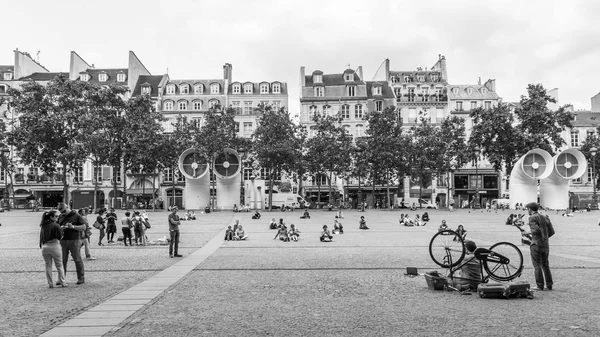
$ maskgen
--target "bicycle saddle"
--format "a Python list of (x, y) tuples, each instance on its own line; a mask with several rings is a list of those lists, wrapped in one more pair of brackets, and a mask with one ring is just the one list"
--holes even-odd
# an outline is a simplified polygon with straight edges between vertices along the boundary
[(487, 255), (488, 257), (491, 251), (488, 249), (482, 248), (478, 248), (474, 251), (474, 255), (478, 260), (485, 261), (487, 260)]

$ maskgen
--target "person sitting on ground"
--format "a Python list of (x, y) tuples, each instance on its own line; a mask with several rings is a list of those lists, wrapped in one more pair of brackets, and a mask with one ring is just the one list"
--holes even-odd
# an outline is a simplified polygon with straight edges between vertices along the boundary
[[(458, 227), (456, 231), (455, 231), (463, 240), (464, 242), (466, 239), (467, 231), (464, 229), (463, 225), (458, 225)], [(459, 240), (454, 240), (457, 241)]]
[(320, 237), (320, 241), (323, 242), (331, 242), (333, 237), (328, 229), (327, 225), (323, 225), (323, 230)]
[(279, 239), (285, 242), (289, 242), (290, 240), (288, 233), (287, 227), (283, 226), (281, 226), (276, 234), (274, 238), (274, 240), (278, 238), (279, 236)]
[(422, 221), (427, 222), (431, 221), (430, 220), (429, 217), (428, 212), (424, 212), (423, 216), (422, 217)]
[(361, 216), (359, 223), (359, 229), (368, 230), (369, 228), (368, 226), (367, 228), (366, 219), (365, 221), (364, 216)]
[(410, 208), (411, 211), (415, 211), (417, 210), (416, 203), (413, 202)]
[(284, 218), (280, 218), (278, 225), (277, 223), (277, 228), (286, 227), (285, 223), (283, 219)]
[(305, 209), (303, 215), (299, 218), (302, 219), (310, 219), (310, 215), (308, 209)]
[(249, 238), (249, 236), (245, 231), (242, 226), (243, 225), (238, 225), (236, 230), (235, 233), (236, 240), (245, 240)]
[(417, 226), (422, 226), (423, 224), (422, 225), (420, 217), (417, 213), (415, 216), (414, 225)]
[(233, 212), (237, 213), (239, 210), (237, 204), (234, 204), (233, 208)]
[(442, 220), (442, 222), (439, 227), (438, 230), (438, 232), (440, 232), (444, 230), (448, 230), (448, 226), (447, 225), (446, 220)]
[(335, 217), (335, 218), (342, 219), (343, 219), (343, 216), (342, 209), (340, 208), (337, 213)]
[(508, 216), (508, 217), (506, 221), (506, 225), (513, 225), (513, 224), (515, 220), (516, 214), (512, 213)]
[(455, 275), (453, 275), (453, 286), (460, 291), (467, 290), (476, 290), (478, 285), (481, 281), (481, 270), (479, 262), (474, 256), (474, 253), (478, 246), (472, 241), (466, 241), (465, 244), (466, 251), (466, 255), (463, 261), (467, 261)]
[(278, 225), (275, 219), (276, 218), (272, 218), (272, 219), (269, 225), (269, 229), (277, 229), (278, 227)]
[(330, 203), (327, 204), (328, 211), (332, 211), (333, 209), (333, 205)]
[(227, 241), (230, 241), (234, 240), (234, 232), (231, 225), (227, 228), (225, 235), (225, 238), (223, 238)]
[(336, 234), (343, 234), (343, 226), (338, 220), (334, 220), (334, 225), (333, 232), (331, 233)]
[(588, 204), (586, 208), (587, 213), (588, 212), (591, 212), (591, 204)]
[(404, 214), (401, 214), (401, 216), (399, 220), (399, 224), (401, 225), (405, 225), (405, 218)]
[(404, 225), (407, 226), (414, 226), (415, 224), (413, 220), (412, 220), (408, 214), (405, 214), (404, 217)]
[(300, 234), (300, 231), (296, 228), (294, 224), (291, 224), (288, 233), (288, 235), (292, 241), (297, 242)]
[(261, 215), (258, 210), (254, 212), (256, 213), (252, 216), (252, 219), (260, 219), (261, 217)]
[(562, 216), (569, 217), (574, 217), (574, 214), (571, 212), (568, 211), (564, 213), (563, 212)]
[(187, 215), (189, 220), (196, 220), (196, 216), (194, 211), (192, 210), (188, 210)]

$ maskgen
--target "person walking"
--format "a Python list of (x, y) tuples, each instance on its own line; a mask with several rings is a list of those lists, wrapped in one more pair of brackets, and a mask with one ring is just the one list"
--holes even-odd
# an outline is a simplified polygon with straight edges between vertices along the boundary
[(65, 280), (65, 276), (62, 263), (62, 253), (60, 245), (60, 240), (63, 234), (61, 228), (57, 222), (58, 218), (58, 213), (54, 210), (44, 212), (40, 225), (40, 237), (39, 246), (42, 250), (42, 255), (45, 262), (45, 268), (47, 281), (50, 288), (54, 288), (54, 285), (52, 277), (52, 263), (53, 261), (58, 272), (58, 280), (57, 284), (63, 287), (67, 287), (68, 286)]
[(91, 227), (87, 218), (88, 211), (87, 207), (78, 210), (78, 213), (81, 217), (85, 224), (86, 228), (81, 234), (82, 245), (84, 246), (85, 256), (86, 254), (86, 259), (91, 260), (96, 260), (96, 258), (91, 255), (90, 246), (90, 240), (92, 233)]
[(80, 253), (81, 245), (80, 232), (85, 230), (85, 222), (78, 213), (70, 209), (64, 202), (60, 202), (57, 208), (60, 213), (58, 220), (58, 223), (61, 227), (63, 231), (63, 235), (61, 241), (63, 267), (66, 277), (69, 254), (70, 253), (75, 263), (77, 278), (78, 279), (77, 284), (85, 284), (84, 273), (84, 265)]
[(182, 255), (178, 254), (178, 249), (180, 234), (179, 228), (180, 222), (179, 216), (177, 215), (178, 209), (176, 206), (174, 206), (171, 213), (168, 218), (170, 235), (169, 250), (169, 254), (171, 258), (176, 257), (182, 257)]
[(129, 246), (133, 246), (132, 241), (132, 235), (131, 230), (133, 226), (132, 221), (130, 217), (131, 213), (127, 211), (124, 216), (121, 220), (122, 231), (123, 235), (123, 241), (126, 247), (127, 245), (128, 247), (127, 241), (129, 241)]
[(114, 236), (117, 231), (116, 220), (117, 220), (117, 216), (115, 212), (114, 208), (110, 208), (110, 212), (106, 214), (107, 226), (107, 237), (108, 243), (114, 243)]
[(538, 213), (539, 205), (535, 202), (530, 202), (525, 207), (527, 208), (529, 216), (529, 223), (531, 238), (530, 249), (531, 257), (534, 269), (535, 278), (538, 290), (544, 290), (544, 285), (548, 291), (553, 289), (553, 280), (549, 265), (549, 238), (554, 234), (554, 230), (548, 217)]

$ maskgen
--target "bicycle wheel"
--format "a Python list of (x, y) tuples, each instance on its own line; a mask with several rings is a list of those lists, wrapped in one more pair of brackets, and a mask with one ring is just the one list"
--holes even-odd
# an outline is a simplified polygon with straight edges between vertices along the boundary
[(429, 252), (431, 257), (436, 264), (444, 268), (449, 268), (458, 265), (463, 259), (465, 255), (465, 250), (464, 243), (460, 235), (451, 230), (443, 230), (443, 231), (436, 233), (431, 240), (429, 246)]
[(501, 242), (495, 244), (489, 248), (490, 252), (491, 252), (486, 261), (484, 261), (484, 268), (492, 279), (499, 281), (509, 281), (520, 276), (523, 269), (523, 256), (518, 247), (511, 243), (507, 242)]

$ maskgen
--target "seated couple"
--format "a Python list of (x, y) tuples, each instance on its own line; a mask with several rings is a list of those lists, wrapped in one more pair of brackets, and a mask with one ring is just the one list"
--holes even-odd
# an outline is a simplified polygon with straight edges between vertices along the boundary
[(187, 210), (186, 213), (183, 214), (180, 220), (196, 220), (196, 216), (193, 210)]
[(226, 241), (235, 240), (245, 240), (249, 238), (249, 236), (243, 228), (242, 225), (239, 224), (239, 220), (236, 220), (236, 222), (233, 227), (229, 226), (228, 227), (225, 234), (225, 239)]
[(278, 238), (284, 242), (288, 242), (293, 241), (297, 243), (300, 232), (298, 229), (296, 229), (294, 224), (292, 224), (291, 223), (289, 231), (285, 225), (281, 226), (278, 231), (274, 238), (274, 240)]
[(284, 220), (281, 217), (278, 223), (277, 221), (276, 223), (275, 218), (272, 218), (272, 219), (269, 225), (269, 229), (278, 229), (282, 227), (286, 227)]

